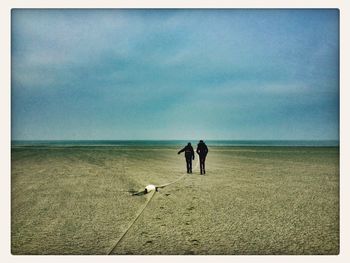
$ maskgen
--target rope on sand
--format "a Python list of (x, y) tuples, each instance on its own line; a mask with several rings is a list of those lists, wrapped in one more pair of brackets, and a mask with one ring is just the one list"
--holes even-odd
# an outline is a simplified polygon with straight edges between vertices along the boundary
[(141, 215), (154, 196), (155, 195), (155, 191), (154, 190), (151, 196), (147, 201), (142, 209), (136, 217), (130, 224), (124, 233), (117, 241), (113, 247), (112, 247), (108, 253), (110, 256), (113, 251), (118, 245), (128, 232), (129, 230), (134, 224)]
[[(159, 186), (155, 186), (155, 191), (152, 191), (152, 194), (138, 214), (135, 218), (130, 224), (126, 230), (123, 234), (117, 241), (113, 247), (109, 250), (108, 255), (112, 255), (111, 254), (119, 244), (126, 235), (130, 229), (136, 222), (148, 205), (154, 196), (158, 189), (159, 188), (163, 188), (170, 185), (175, 183), (179, 181), (185, 177), (186, 175), (186, 173), (181, 176), (181, 177), (174, 181), (169, 183), (164, 184)], [(192, 170), (197, 169), (199, 162), (197, 162), (195, 167)], [(149, 192), (146, 192), (142, 191), (138, 193), (147, 193)], [(146, 190), (148, 186), (144, 189)], [(149, 186), (153, 186), (154, 185), (149, 185)]]
[[(181, 177), (176, 180), (172, 182), (168, 183), (158, 186), (155, 187), (157, 188), (163, 188), (170, 185), (175, 183), (179, 181), (185, 177), (186, 175), (186, 173), (181, 176)], [(196, 166), (192, 169), (194, 170), (198, 168), (198, 166), (199, 162), (196, 162)]]

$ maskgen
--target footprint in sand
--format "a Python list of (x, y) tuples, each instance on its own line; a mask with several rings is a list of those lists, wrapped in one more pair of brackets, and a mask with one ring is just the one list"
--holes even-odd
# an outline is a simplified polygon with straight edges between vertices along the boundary
[(194, 245), (199, 245), (199, 241), (197, 239), (193, 239), (192, 241), (191, 239), (191, 243)]
[(147, 240), (149, 241), (146, 241), (145, 245), (150, 244), (154, 243), (153, 242), (152, 240)]

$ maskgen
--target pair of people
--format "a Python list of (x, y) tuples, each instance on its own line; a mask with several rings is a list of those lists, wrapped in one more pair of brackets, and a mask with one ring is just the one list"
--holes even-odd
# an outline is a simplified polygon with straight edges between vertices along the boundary
[[(200, 174), (205, 174), (205, 160), (208, 152), (208, 148), (204, 142), (202, 141), (204, 140), (200, 140), (197, 146), (196, 152), (199, 156), (200, 164)], [(193, 148), (190, 142), (185, 147), (178, 152), (178, 154), (185, 152), (186, 165), (187, 169), (187, 173), (192, 173), (192, 159), (193, 161), (195, 157)]]

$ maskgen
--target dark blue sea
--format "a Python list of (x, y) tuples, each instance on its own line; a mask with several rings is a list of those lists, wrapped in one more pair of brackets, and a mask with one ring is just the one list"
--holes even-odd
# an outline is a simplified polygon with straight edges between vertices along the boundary
[[(25, 140), (14, 140), (10, 143), (14, 146), (54, 146), (58, 147), (89, 146), (159, 146), (157, 147), (166, 146), (181, 146), (185, 145), (190, 142), (194, 145), (198, 144), (198, 140), (31, 140), (33, 141)], [(339, 140), (206, 140), (205, 143), (209, 146), (279, 146), (300, 146), (323, 147), (330, 147), (339, 146)]]

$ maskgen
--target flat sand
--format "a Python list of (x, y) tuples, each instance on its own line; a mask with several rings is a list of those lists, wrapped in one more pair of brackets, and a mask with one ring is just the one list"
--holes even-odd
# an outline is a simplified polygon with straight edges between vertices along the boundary
[[(178, 182), (156, 192), (144, 211), (112, 252), (113, 254), (166, 255), (182, 255), (193, 254), (210, 255), (221, 254), (225, 255), (298, 254), (339, 254), (339, 147), (210, 147), (207, 159), (207, 175), (201, 176), (198, 168)], [(60, 255), (107, 254), (113, 247), (152, 195), (132, 196), (129, 191), (141, 189), (148, 184), (160, 185), (177, 179), (185, 173), (185, 163), (183, 155), (177, 155), (178, 148), (170, 147), (12, 147), (11, 199), (11, 250), (14, 255), (41, 254)]]

